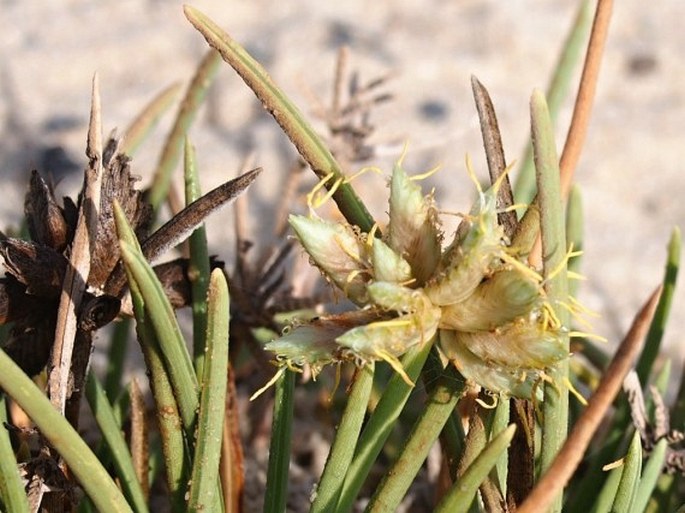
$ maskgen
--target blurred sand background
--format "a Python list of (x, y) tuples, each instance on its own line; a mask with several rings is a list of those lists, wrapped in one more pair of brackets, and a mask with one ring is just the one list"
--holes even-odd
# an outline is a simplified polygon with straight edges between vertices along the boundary
[[(373, 163), (389, 172), (405, 141), (410, 143), (407, 165), (410, 172), (421, 172), (439, 163), (444, 169), (431, 180), (442, 209), (466, 212), (474, 191), (465, 174), (464, 155), (470, 154), (483, 180), (486, 169), (469, 79), (473, 73), (488, 87), (496, 108), (508, 161), (519, 158), (529, 133), (528, 100), (534, 87), (545, 89), (578, 3), (558, 0), (374, 1), (350, 0), (343, 2), (253, 0), (249, 2), (202, 0), (193, 3), (250, 50), (306, 114), (313, 110), (312, 94), (328, 103), (337, 47), (345, 43), (352, 51), (351, 65), (367, 80), (393, 72), (397, 77), (387, 86), (395, 100), (373, 110), (374, 141), (384, 145)], [(625, 0), (616, 4), (588, 140), (577, 173), (585, 204), (586, 238), (581, 299), (603, 315), (596, 330), (614, 342), (623, 336), (636, 310), (662, 278), (666, 244), (674, 225), (683, 228), (685, 180), (678, 154), (682, 151), (685, 122), (685, 30), (685, 2), (673, 0), (650, 4), (636, 0)], [(0, 173), (1, 179), (0, 224), (17, 223), (22, 212), (23, 193), (31, 168), (51, 173), (60, 180), (60, 193), (73, 195), (81, 183), (92, 74), (100, 73), (104, 128), (123, 130), (150, 98), (174, 81), (188, 81), (206, 49), (205, 41), (184, 18), (180, 2), (163, 0), (103, 2), (79, 0), (48, 2), (33, 0), (0, 0), (4, 21), (0, 49)], [(268, 200), (279, 175), (296, 153), (232, 70), (226, 65), (220, 72), (209, 101), (192, 130), (205, 190), (235, 175), (246, 152), (256, 151), (256, 163), (267, 169), (253, 193)], [(676, 374), (680, 373), (685, 322), (685, 287), (676, 296), (666, 343)], [(132, 166), (146, 184), (154, 167), (162, 141), (174, 116), (171, 112), (136, 157)], [(209, 224), (212, 250), (230, 261), (231, 214), (226, 210)], [(376, 216), (383, 220), (386, 195), (382, 178), (363, 178), (365, 190), (378, 189), (370, 200)], [(569, 99), (560, 118), (558, 140), (561, 145), (572, 106)], [(260, 229), (258, 211), (253, 222)]]

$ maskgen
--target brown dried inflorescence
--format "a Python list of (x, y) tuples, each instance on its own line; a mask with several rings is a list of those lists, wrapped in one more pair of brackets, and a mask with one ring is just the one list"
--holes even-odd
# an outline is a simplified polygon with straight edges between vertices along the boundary
[[(46, 365), (53, 345), (58, 307), (64, 279), (68, 267), (81, 205), (84, 200), (85, 183), (76, 203), (66, 197), (61, 206), (55, 198), (53, 187), (44, 180), (37, 171), (33, 171), (25, 201), (25, 212), (30, 241), (0, 235), (0, 250), (7, 272), (0, 280), (0, 323), (13, 323), (4, 349), (30, 376), (39, 373)], [(78, 308), (78, 343), (90, 344), (93, 332), (110, 322), (120, 314), (122, 301), (127, 290), (120, 259), (120, 252), (113, 214), (114, 201), (120, 204), (143, 247), (146, 255), (157, 256), (166, 248), (178, 243), (219, 206), (234, 198), (251, 184), (260, 170), (253, 170), (211, 191), (181, 212), (159, 230), (148, 237), (153, 211), (140, 190), (136, 189), (137, 178), (131, 174), (129, 157), (117, 152), (117, 141), (111, 140), (103, 153), (103, 174), (95, 233), (91, 246), (90, 268), (85, 295)], [(190, 290), (187, 259), (180, 258), (154, 267), (175, 308), (182, 307), (190, 303)], [(212, 258), (212, 267), (220, 267), (224, 264)]]

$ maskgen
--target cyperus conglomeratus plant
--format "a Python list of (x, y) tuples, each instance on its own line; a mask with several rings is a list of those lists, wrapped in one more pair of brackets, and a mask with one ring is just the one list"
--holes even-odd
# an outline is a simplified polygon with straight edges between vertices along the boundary
[(290, 222), (298, 239), (324, 277), (361, 308), (340, 315), (322, 316), (308, 322), (296, 322), (278, 339), (266, 345), (284, 369), (309, 366), (315, 376), (326, 364), (352, 361), (360, 365), (376, 360), (385, 360), (411, 384), (398, 358), (413, 346), (431, 342), (439, 329), (439, 347), (442, 355), (456, 366), (465, 378), (492, 392), (523, 398), (534, 398), (539, 384), (548, 377), (544, 371), (569, 355), (561, 340), (561, 334), (571, 330), (558, 320), (543, 288), (543, 278), (527, 263), (528, 249), (512, 246), (497, 218), (496, 198), (505, 174), (487, 190), (481, 190), (467, 159), (467, 169), (478, 189), (477, 200), (463, 220), (451, 243), (443, 250), (441, 225), (432, 192), (425, 196), (417, 182), (422, 176), (409, 177), (399, 160), (389, 181), (389, 221), (383, 236), (378, 236), (377, 225), (367, 234), (345, 222), (334, 222), (320, 218), (311, 207), (309, 216), (291, 215)]

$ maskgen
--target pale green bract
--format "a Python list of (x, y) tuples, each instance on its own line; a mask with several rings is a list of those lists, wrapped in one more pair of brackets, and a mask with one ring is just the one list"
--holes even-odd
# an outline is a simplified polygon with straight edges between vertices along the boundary
[[(510, 247), (497, 220), (496, 199), (501, 179), (485, 192), (478, 187), (478, 200), (463, 220), (453, 240), (445, 250), (441, 250), (442, 234), (432, 193), (424, 196), (417, 181), (406, 174), (399, 160), (390, 179), (389, 220), (383, 240), (362, 232), (346, 223), (326, 221), (317, 217), (291, 216), (290, 222), (300, 242), (322, 274), (361, 309), (339, 315), (325, 316), (290, 326), (281, 337), (267, 344), (266, 348), (275, 353), (277, 364), (293, 369), (309, 366), (315, 376), (325, 365), (347, 361), (362, 365), (378, 360), (386, 361), (411, 385), (398, 357), (414, 346), (430, 342), (438, 332), (440, 353), (456, 367), (467, 380), (494, 393), (525, 398), (539, 397), (541, 381), (547, 379), (545, 371), (568, 356), (560, 339), (567, 327), (559, 325), (543, 290), (541, 277)], [(467, 159), (468, 172), (474, 176)]]

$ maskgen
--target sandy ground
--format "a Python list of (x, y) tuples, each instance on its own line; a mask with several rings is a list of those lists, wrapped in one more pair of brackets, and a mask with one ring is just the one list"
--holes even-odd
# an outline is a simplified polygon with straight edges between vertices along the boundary
[[(384, 145), (374, 163), (389, 171), (405, 140), (411, 144), (406, 167), (419, 173), (440, 162), (444, 168), (434, 180), (439, 203), (447, 210), (467, 211), (473, 191), (464, 171), (464, 156), (469, 152), (482, 178), (486, 171), (469, 78), (474, 73), (488, 87), (496, 107), (508, 160), (518, 159), (528, 134), (528, 101), (533, 88), (545, 88), (578, 3), (558, 0), (467, 1), (407, 0), (400, 2), (351, 0), (344, 2), (254, 0), (250, 2), (198, 1), (194, 3), (250, 50), (305, 112), (312, 113), (314, 96), (328, 102), (336, 51), (342, 43), (352, 48), (352, 64), (367, 80), (390, 72), (398, 74), (389, 86), (396, 99), (374, 110), (375, 141)], [(624, 0), (616, 5), (588, 141), (576, 175), (584, 196), (586, 232), (582, 300), (603, 315), (596, 330), (613, 342), (621, 338), (639, 305), (662, 278), (666, 244), (674, 225), (683, 228), (685, 179), (678, 157), (685, 118), (684, 2), (665, 0), (653, 8), (638, 0)], [(0, 52), (0, 172), (3, 179), (0, 224), (16, 223), (21, 213), (22, 194), (31, 167), (51, 172), (61, 180), (61, 192), (71, 194), (80, 184), (92, 74), (100, 74), (105, 129), (125, 128), (134, 115), (160, 90), (174, 81), (188, 81), (206, 48), (205, 42), (184, 18), (181, 3), (163, 0), (104, 2), (77, 0), (47, 3), (34, 0), (2, 0), (3, 30)], [(228, 65), (220, 73), (210, 98), (211, 112), (204, 111), (192, 131), (207, 190), (235, 174), (246, 152), (256, 151), (256, 162), (268, 169), (261, 181), (272, 183), (295, 153)], [(685, 288), (681, 287), (674, 300), (672, 320), (664, 339), (676, 373), (680, 373), (685, 322)], [(136, 172), (148, 179), (172, 116), (168, 116), (134, 161)], [(209, 226), (213, 250), (230, 260), (230, 223), (224, 215)], [(385, 192), (381, 190), (370, 199), (375, 215), (383, 218)], [(562, 142), (572, 105), (569, 100), (561, 113), (558, 140)], [(367, 186), (381, 188), (382, 179)], [(252, 223), (260, 229), (258, 212)]]

